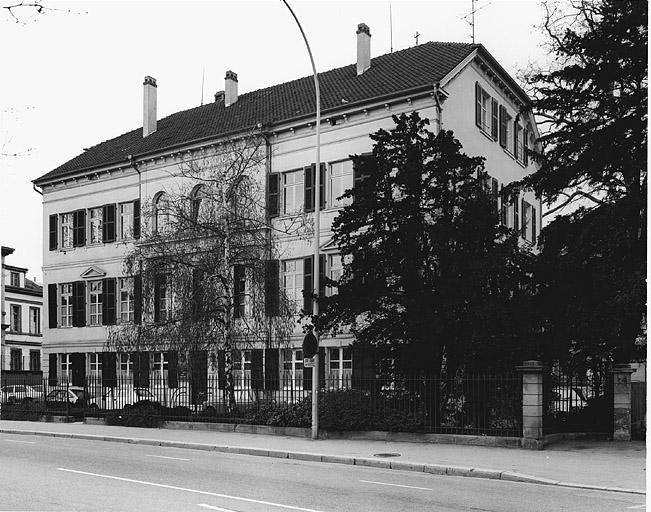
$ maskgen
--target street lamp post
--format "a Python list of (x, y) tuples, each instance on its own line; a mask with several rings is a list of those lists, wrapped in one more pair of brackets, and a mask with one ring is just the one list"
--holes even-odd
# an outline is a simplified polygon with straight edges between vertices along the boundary
[[(314, 267), (313, 271), (315, 296), (313, 306), (313, 313), (316, 318), (319, 312), (318, 295), (320, 286), (319, 279), (319, 265), (320, 257), (319, 253), (320, 237), (320, 118), (320, 93), (318, 75), (309, 43), (301, 25), (298, 19), (286, 0), (282, 0), (287, 7), (294, 18), (298, 26), (304, 40), (308, 52), (312, 67), (315, 85), (316, 103), (316, 161), (315, 168), (314, 233)], [(318, 439), (318, 398), (319, 376), (319, 354), (318, 349), (314, 357), (314, 367), (312, 373), (312, 426), (311, 435), (312, 439)], [(315, 327), (314, 332), (318, 348), (319, 333)]]

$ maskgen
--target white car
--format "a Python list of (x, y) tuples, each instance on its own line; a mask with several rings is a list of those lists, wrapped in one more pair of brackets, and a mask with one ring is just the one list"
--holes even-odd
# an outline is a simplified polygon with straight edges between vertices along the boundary
[(2, 392), (1, 394), (3, 403), (25, 403), (42, 400), (43, 394), (29, 385), (22, 384), (20, 385), (7, 385), (2, 387)]
[(574, 412), (582, 409), (587, 406), (587, 402), (583, 397), (581, 391), (575, 388), (552, 388), (552, 393), (551, 400), (554, 413), (563, 412), (565, 413), (570, 412)]
[(133, 405), (141, 401), (149, 401), (157, 403), (159, 402), (149, 389), (145, 388), (135, 388), (127, 387), (125, 388), (109, 388), (106, 393), (102, 396), (100, 408), (112, 410), (117, 409), (128, 409)]

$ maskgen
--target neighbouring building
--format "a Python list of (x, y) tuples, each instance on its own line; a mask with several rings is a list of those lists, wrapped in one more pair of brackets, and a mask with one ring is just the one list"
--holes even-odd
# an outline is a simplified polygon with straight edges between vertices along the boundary
[[(144, 77), (143, 126), (92, 147), (33, 182), (43, 193), (45, 318), (44, 355), (50, 379), (68, 378), (79, 383), (88, 375), (131, 375), (138, 371), (161, 375), (171, 370), (167, 353), (149, 353), (144, 364), (129, 354), (104, 354), (108, 325), (134, 321), (133, 276), (123, 275), (123, 256), (152, 224), (140, 212), (151, 211), (175, 178), (178, 162), (210, 154), (227, 137), (251, 132), (264, 139), (267, 211), (271, 223), (278, 224), (294, 211), (312, 205), (315, 152), (315, 96), (312, 76), (239, 95), (238, 82), (247, 79), (227, 70), (223, 91), (216, 93), (214, 102), (157, 119), (156, 106), (158, 88), (155, 78)], [(336, 248), (330, 242), (332, 222), (342, 205), (337, 198), (356, 183), (350, 155), (368, 152), (372, 149), (371, 133), (392, 127), (394, 114), (418, 111), (434, 131), (443, 128), (453, 130), (468, 156), (483, 155), (497, 202), (499, 188), (534, 171), (534, 164), (527, 155), (538, 135), (533, 117), (519, 114), (530, 99), (481, 44), (430, 42), (371, 59), (371, 29), (360, 23), (356, 36), (358, 62), (319, 74), (321, 97), (321, 151), (322, 203), (320, 241), (323, 274), (337, 278), (342, 264)], [(298, 323), (290, 344), (273, 350), (253, 349), (239, 353), (235, 366), (242, 372), (273, 372), (294, 383), (303, 377), (302, 330)], [(298, 298), (305, 287), (311, 290), (314, 241), (287, 235), (280, 239), (277, 285), (290, 296)], [(510, 204), (499, 205), (502, 223), (519, 231), (522, 243), (535, 246), (541, 225), (541, 202), (528, 190)], [(344, 381), (363, 367), (350, 350), (350, 335), (321, 339), (323, 370), (331, 379)], [(217, 371), (208, 364), (207, 372)]]
[(8, 371), (15, 372), (40, 372), (42, 368), (42, 342), (43, 338), (42, 327), (43, 287), (27, 277), (28, 269), (7, 264), (6, 257), (12, 255), (15, 249), (2, 246), (2, 337), (0, 362), (2, 372)]

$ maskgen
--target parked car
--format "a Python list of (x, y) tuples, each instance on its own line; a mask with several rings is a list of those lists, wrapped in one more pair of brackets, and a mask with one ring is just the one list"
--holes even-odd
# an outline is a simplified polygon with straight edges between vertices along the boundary
[(47, 409), (54, 410), (78, 410), (82, 409), (92, 411), (96, 411), (99, 407), (95, 397), (86, 391), (83, 387), (77, 386), (70, 386), (66, 388), (57, 388), (50, 391), (45, 397), (45, 405)]
[(551, 398), (553, 410), (556, 413), (561, 412), (565, 413), (579, 411), (587, 406), (587, 401), (583, 396), (581, 389), (577, 388), (566, 388), (556, 387), (552, 389), (552, 393)]
[(107, 392), (103, 395), (101, 403), (101, 408), (110, 410), (117, 409), (127, 409), (139, 402), (144, 401), (148, 401), (156, 403), (160, 403), (148, 388), (138, 388), (124, 387), (122, 388), (108, 388)]
[(27, 403), (42, 400), (42, 392), (29, 385), (23, 384), (18, 385), (7, 385), (2, 387), (2, 403)]

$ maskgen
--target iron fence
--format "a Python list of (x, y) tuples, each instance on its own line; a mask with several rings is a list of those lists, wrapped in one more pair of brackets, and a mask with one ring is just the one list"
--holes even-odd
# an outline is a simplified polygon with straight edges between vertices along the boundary
[[(163, 376), (152, 375), (145, 381), (125, 376), (102, 381), (101, 377), (87, 377), (80, 387), (68, 381), (50, 382), (46, 379), (21, 383), (23, 387), (13, 394), (3, 391), (1, 414), (4, 419), (28, 419), (46, 414), (63, 414), (78, 417), (101, 417), (114, 421), (144, 411), (166, 420), (265, 424), (269, 425), (309, 427), (311, 420), (311, 391), (308, 380), (283, 375), (276, 380), (254, 378), (249, 374), (237, 374), (232, 387), (227, 387), (223, 377), (210, 375), (197, 381), (183, 374), (171, 381)], [(320, 427), (327, 430), (381, 430), (432, 433), (487, 435), (522, 437), (522, 385), (520, 376), (480, 376), (457, 378), (392, 378), (356, 379), (350, 374), (327, 374), (320, 382), (319, 405)]]

